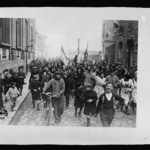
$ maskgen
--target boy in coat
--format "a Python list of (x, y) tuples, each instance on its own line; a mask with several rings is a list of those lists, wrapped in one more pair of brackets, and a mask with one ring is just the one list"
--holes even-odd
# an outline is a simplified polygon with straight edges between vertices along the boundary
[(89, 128), (90, 124), (90, 120), (91, 116), (95, 115), (96, 113), (96, 106), (97, 94), (93, 89), (91, 84), (87, 83), (85, 86), (84, 100), (85, 102), (84, 113), (87, 117), (87, 125)]
[(81, 82), (77, 82), (76, 84), (76, 88), (74, 92), (75, 96), (74, 106), (75, 108), (75, 118), (77, 115), (77, 110), (80, 109), (78, 113), (79, 117), (81, 117), (81, 112), (84, 106), (84, 96), (83, 98), (84, 94), (84, 87), (83, 87)]
[(124, 99), (119, 96), (115, 94), (114, 95), (113, 88), (113, 84), (111, 82), (107, 82), (109, 83), (106, 83), (106, 87), (105, 91), (106, 89), (105, 93), (100, 96), (99, 101), (97, 107), (97, 114), (100, 110), (100, 116), (102, 123), (103, 126), (105, 127), (109, 127), (111, 124), (113, 120), (115, 112), (115, 101), (118, 100), (119, 100), (120, 104), (123, 105), (124, 103)]

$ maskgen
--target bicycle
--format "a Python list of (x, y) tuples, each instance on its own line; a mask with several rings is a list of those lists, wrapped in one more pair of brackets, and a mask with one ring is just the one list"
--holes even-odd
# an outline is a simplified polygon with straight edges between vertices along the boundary
[(53, 95), (49, 92), (47, 93), (42, 93), (42, 97), (44, 101), (45, 100), (46, 101), (45, 112), (45, 120), (47, 120), (47, 126), (49, 126), (50, 118), (50, 113), (51, 107), (50, 102), (51, 104), (51, 98), (54, 98), (59, 96), (57, 95)]

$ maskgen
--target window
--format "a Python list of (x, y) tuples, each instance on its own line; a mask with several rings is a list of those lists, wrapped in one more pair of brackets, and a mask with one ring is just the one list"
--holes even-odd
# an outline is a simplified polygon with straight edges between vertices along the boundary
[(28, 45), (28, 35), (29, 37), (28, 32), (28, 20), (26, 18), (25, 23), (25, 31), (26, 35), (25, 33), (26, 46)]
[(10, 44), (10, 19), (8, 18), (4, 18), (2, 19), (1, 17), (0, 22), (0, 41), (6, 44)]
[(123, 48), (123, 42), (121, 40), (118, 44), (118, 48), (121, 49)]
[(21, 39), (22, 41), (21, 34), (21, 19), (18, 19), (16, 22), (16, 43), (18, 48), (21, 48)]
[(2, 58), (7, 58), (7, 50), (4, 48), (3, 47), (2, 54)]
[(25, 52), (23, 51), (21, 51), (21, 59), (24, 60), (25, 58)]
[(18, 49), (17, 54), (17, 58), (20, 58), (20, 51)]

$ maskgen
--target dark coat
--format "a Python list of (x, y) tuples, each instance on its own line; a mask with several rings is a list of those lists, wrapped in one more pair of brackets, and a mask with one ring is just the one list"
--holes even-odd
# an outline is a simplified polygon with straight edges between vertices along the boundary
[[(91, 115), (89, 114), (93, 115), (96, 114), (96, 104), (97, 96), (96, 92), (92, 89), (89, 91), (85, 91), (84, 96), (85, 105), (84, 112), (85, 115)], [(94, 100), (90, 103), (87, 101), (90, 99)]]
[(84, 78), (85, 80), (84, 74), (82, 73), (79, 74), (78, 72), (75, 76), (75, 88), (78, 86), (76, 85), (79, 81), (82, 85), (84, 82)]
[(97, 107), (97, 113), (100, 111), (106, 112), (108, 110), (114, 110), (115, 102), (117, 99), (119, 101), (120, 105), (123, 105), (124, 101), (124, 99), (117, 95), (112, 93), (112, 97), (110, 101), (107, 100), (106, 93), (104, 93), (100, 96), (99, 101)]
[(12, 82), (12, 77), (8, 78), (9, 77), (5, 77), (3, 80), (4, 90), (4, 94), (6, 94), (10, 87)]
[(68, 75), (65, 79), (64, 77), (65, 85), (65, 93), (69, 93), (68, 92), (70, 93), (72, 89), (73, 85), (72, 87), (72, 80), (70, 75)]
[[(38, 80), (31, 79), (30, 84), (30, 91), (31, 89), (32, 99), (35, 100), (40, 100), (41, 99), (41, 95), (42, 89), (41, 82)], [(35, 90), (37, 91), (34, 91)]]
[(24, 84), (25, 74), (24, 72), (18, 72), (19, 83), (22, 85)]
[(76, 88), (75, 93), (74, 91), (75, 97), (75, 103), (74, 104), (75, 108), (83, 108), (84, 104), (84, 89), (82, 88)]
[(2, 92), (3, 92), (2, 83), (2, 79), (0, 77), (0, 108), (4, 107), (3, 106), (3, 105)]

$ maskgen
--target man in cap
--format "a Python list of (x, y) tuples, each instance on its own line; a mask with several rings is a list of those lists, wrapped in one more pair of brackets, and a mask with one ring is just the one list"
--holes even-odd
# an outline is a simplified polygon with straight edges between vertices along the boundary
[(65, 83), (63, 78), (62, 80), (61, 73), (58, 71), (56, 71), (54, 78), (50, 80), (47, 84), (47, 85), (44, 86), (43, 92), (45, 92), (51, 85), (52, 89), (52, 95), (56, 96), (52, 98), (52, 102), (54, 109), (53, 114), (54, 112), (55, 122), (55, 123), (59, 123), (61, 120), (61, 116), (63, 113), (63, 102), (64, 104), (63, 100), (65, 88)]

